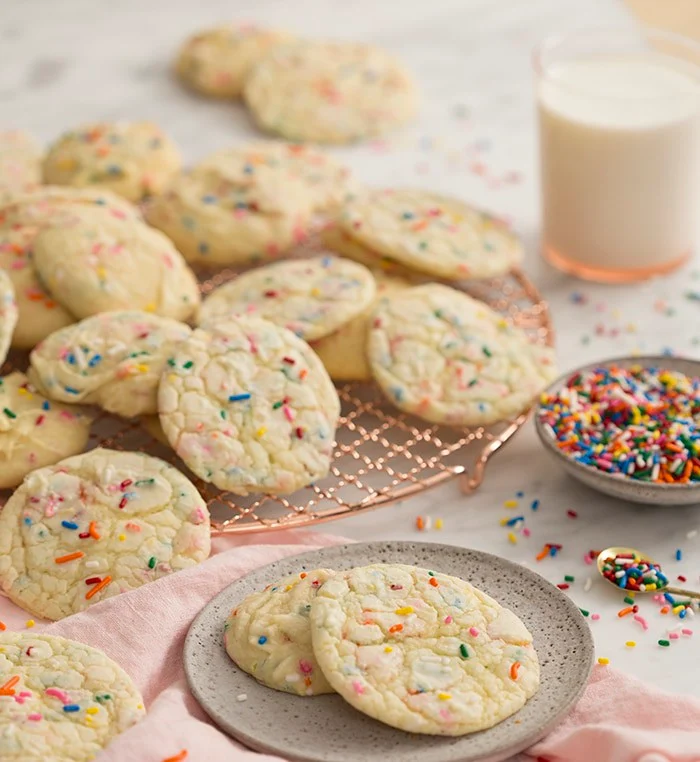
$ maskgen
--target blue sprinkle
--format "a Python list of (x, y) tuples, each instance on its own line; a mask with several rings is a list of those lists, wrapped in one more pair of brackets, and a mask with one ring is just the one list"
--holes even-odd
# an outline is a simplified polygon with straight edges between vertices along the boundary
[(667, 602), (673, 606), (675, 606), (675, 599), (668, 593), (664, 593), (664, 598)]
[(532, 501), (531, 508), (533, 511), (537, 511), (540, 505), (540, 501), (537, 499)]
[(102, 356), (99, 354), (97, 354), (92, 357), (88, 363), (89, 367), (93, 367), (97, 365), (102, 360)]
[(397, 402), (403, 401), (402, 400), (404, 395), (403, 394), (403, 389), (400, 387), (393, 387), (392, 389), (391, 387), (391, 392), (395, 398)]
[(267, 641), (267, 637), (263, 635), (259, 637), (258, 642), (261, 645), (265, 644)]
[(198, 249), (200, 254), (205, 254), (209, 252), (209, 246), (206, 242), (202, 242), (198, 244)]
[(519, 498), (523, 498), (525, 493), (522, 491), (517, 491), (516, 493), (516, 497)]
[(231, 395), (228, 397), (229, 402), (234, 402), (246, 400), (251, 398), (251, 393), (239, 393), (241, 394)]
[(322, 265), (324, 268), (328, 268), (330, 266), (332, 262), (332, 258), (330, 257), (323, 257), (322, 260)]
[(65, 386), (64, 388), (67, 393), (76, 395), (80, 394), (80, 391), (72, 387)]
[(512, 518), (510, 520), (506, 522), (506, 526), (511, 527), (518, 523), (520, 521), (524, 521), (524, 516), (520, 516)]
[(549, 553), (549, 554), (551, 557), (555, 557), (557, 553), (557, 548), (553, 547), (551, 547)]
[(78, 524), (73, 522), (64, 520), (61, 523), (64, 528), (72, 530), (76, 530), (80, 527), (79, 526)]
[(236, 202), (235, 207), (237, 209), (247, 209), (249, 205), (245, 202)]
[(80, 711), (80, 706), (76, 704), (67, 704), (63, 706), (63, 710), (64, 712), (68, 712), (70, 713)]
[(243, 172), (246, 174), (252, 174), (254, 173), (254, 169), (251, 165), (247, 164), (243, 166)]
[(619, 580), (617, 585), (621, 588), (626, 588), (627, 586), (627, 575), (623, 575)]
[(679, 618), (683, 619), (685, 618), (687, 613), (687, 609), (683, 609), (683, 610), (679, 612)]
[(412, 219), (414, 216), (414, 214), (410, 212), (404, 212), (402, 215), (403, 219)]
[(122, 173), (122, 169), (117, 165), (111, 165), (107, 167), (107, 171), (109, 174), (116, 175), (121, 175)]
[(44, 401), (42, 404), (42, 409), (46, 411), (50, 409), (50, 404), (48, 401)]
[(29, 525), (28, 526), (32, 524), (32, 519), (29, 517), (25, 517), (24, 520), (25, 525)]
[(214, 195), (209, 194), (202, 197), (202, 202), (206, 204), (213, 204), (217, 202), (217, 197)]
[(682, 553), (681, 549), (677, 549), (675, 555), (675, 557), (677, 561), (681, 561), (682, 557)]
[(72, 353), (68, 354), (66, 358), (69, 364), (74, 365), (76, 364), (76, 360), (74, 355), (75, 354)]

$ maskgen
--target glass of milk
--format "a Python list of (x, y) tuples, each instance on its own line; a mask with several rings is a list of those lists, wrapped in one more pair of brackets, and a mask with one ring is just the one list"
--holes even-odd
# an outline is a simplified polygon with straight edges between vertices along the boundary
[(545, 258), (559, 269), (583, 278), (605, 282), (636, 281), (672, 270), (685, 262), (694, 248), (700, 215), (700, 44), (668, 33), (646, 29), (599, 29), (548, 39), (535, 53), (540, 141), (542, 207), (542, 247)]

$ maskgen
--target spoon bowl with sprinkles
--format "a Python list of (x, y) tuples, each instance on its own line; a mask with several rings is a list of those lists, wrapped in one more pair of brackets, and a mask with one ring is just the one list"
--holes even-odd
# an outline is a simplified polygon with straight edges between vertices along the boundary
[(574, 477), (593, 489), (624, 500), (653, 505), (683, 505), (700, 503), (700, 361), (662, 356), (642, 356), (611, 359), (581, 367), (562, 376), (542, 393), (535, 411), (535, 426), (540, 439), (548, 452)]

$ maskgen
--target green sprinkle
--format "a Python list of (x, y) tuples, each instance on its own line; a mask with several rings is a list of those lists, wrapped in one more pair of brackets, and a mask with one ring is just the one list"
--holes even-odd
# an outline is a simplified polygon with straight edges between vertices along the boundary
[(433, 577), (434, 576), (435, 576), (434, 572), (430, 571), (428, 571), (429, 576)]
[(103, 694), (97, 694), (95, 695), (95, 699), (97, 702), (102, 704), (112, 699), (111, 695), (107, 693)]
[(171, 367), (174, 367), (176, 364), (175, 360), (172, 357), (167, 360), (167, 364)]
[(275, 402), (272, 406), (273, 409), (277, 409), (281, 407), (283, 404), (282, 400), (277, 402)]
[(189, 369), (193, 367), (194, 363), (193, 361), (188, 361), (184, 363), (183, 366), (185, 369)]
[(670, 642), (669, 640), (661, 639), (658, 641), (658, 645), (661, 646), (666, 647), (670, 646)]
[(633, 605), (635, 604), (635, 599), (629, 596), (627, 596), (623, 598), (624, 602), (628, 604)]
[(579, 609), (581, 613), (584, 617), (588, 617), (590, 614), (591, 613), (587, 610), (583, 609)]
[(465, 644), (460, 644), (460, 648), (459, 649), (461, 657), (465, 659), (469, 658), (469, 653), (467, 648)]
[(14, 420), (17, 416), (13, 411), (6, 407), (6, 408), (2, 409), (6, 416)]
[(428, 244), (424, 241), (420, 241), (422, 242), (419, 242), (419, 248), (420, 250), (424, 250), (427, 249)]
[(152, 478), (147, 479), (138, 480), (135, 482), (135, 486), (149, 486), (154, 484), (156, 479)]
[(482, 348), (483, 353), (486, 357), (490, 357), (493, 355), (492, 354), (488, 347), (484, 345)]
[(220, 416), (222, 419), (226, 419), (226, 411), (222, 409), (221, 411), (220, 409)]
[(157, 561), (156, 556), (151, 556), (148, 562), (148, 567), (151, 569), (155, 568)]
[(564, 578), (565, 582), (574, 582), (575, 580), (574, 576), (570, 575), (565, 575)]

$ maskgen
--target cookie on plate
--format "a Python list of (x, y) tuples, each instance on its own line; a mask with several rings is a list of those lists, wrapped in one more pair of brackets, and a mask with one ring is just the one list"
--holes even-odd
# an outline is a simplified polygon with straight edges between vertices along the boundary
[(228, 177), (242, 184), (254, 184), (260, 176), (268, 175), (299, 181), (304, 185), (316, 210), (323, 211), (337, 206), (351, 195), (355, 186), (350, 177), (350, 169), (323, 151), (297, 143), (268, 140), (221, 150), (205, 158), (199, 166), (220, 167), (225, 164)]
[(218, 318), (246, 314), (263, 318), (288, 329), (308, 342), (332, 333), (367, 309), (374, 299), (376, 291), (375, 279), (370, 271), (360, 264), (334, 256), (325, 255), (313, 258), (282, 261), (246, 272), (213, 291), (201, 304), (198, 321), (200, 325), (216, 321)]
[(184, 323), (145, 312), (132, 310), (100, 313), (53, 333), (34, 349), (30, 357), (30, 377), (37, 387), (52, 399), (70, 403), (95, 404), (108, 411), (127, 418), (157, 412), (157, 390), (161, 375), (176, 345), (191, 335), (191, 329)]
[(5, 362), (12, 341), (12, 337), (18, 320), (18, 310), (13, 283), (7, 272), (0, 268), (0, 366)]
[(525, 411), (535, 398), (557, 375), (553, 349), (530, 341), (528, 335), (485, 304), (456, 289), (441, 284), (426, 284), (402, 291), (387, 298), (375, 312), (369, 336), (368, 355), (373, 376), (387, 397), (399, 408), (431, 422), (460, 426), (490, 424), (516, 416)]
[(350, 237), (376, 253), (414, 270), (436, 277), (454, 280), (489, 278), (503, 275), (522, 261), (523, 251), (520, 240), (495, 218), (458, 200), (422, 190), (406, 189), (386, 189), (372, 191), (353, 197), (343, 208), (337, 220), (338, 226)]
[(0, 202), (10, 200), (15, 194), (40, 183), (42, 177), (41, 164), (42, 158), (41, 151), (32, 137), (26, 133), (18, 130), (0, 132)]
[(305, 239), (312, 215), (313, 201), (307, 185), (283, 172), (268, 172), (241, 178), (239, 157), (226, 156), (217, 164), (202, 164), (180, 177), (165, 194), (152, 200), (145, 211), (148, 222), (168, 235), (188, 261), (212, 267), (229, 265), (234, 266), (256, 264), (278, 258), (285, 250)]
[(369, 45), (343, 42), (316, 42), (306, 40), (274, 48), (253, 70), (244, 85), (244, 97), (257, 123), (265, 130), (282, 135), (287, 139), (323, 143), (346, 143), (384, 134), (408, 121), (414, 116), (417, 105), (416, 89), (411, 78), (398, 61), (387, 52)]
[(53, 635), (0, 631), (0, 693), (8, 698), (0, 702), (0, 758), (6, 762), (57, 762), (61, 760), (88, 762), (95, 759), (114, 737), (139, 722), (145, 715), (143, 700), (135, 684), (121, 667), (100, 650), (76, 641)]
[(17, 195), (0, 208), (0, 268), (6, 271), (13, 284), (19, 315), (12, 339), (12, 346), (19, 349), (30, 349), (51, 333), (74, 322), (74, 316), (53, 298), (38, 278), (33, 262), (33, 248), (36, 237), (41, 230), (65, 213), (67, 207), (72, 205), (100, 207), (118, 218), (141, 219), (136, 207), (112, 193), (97, 188), (84, 189), (43, 186), (30, 192)]
[(168, 136), (153, 122), (137, 122), (95, 123), (82, 126), (61, 136), (48, 150), (43, 166), (44, 181), (49, 184), (79, 187), (96, 186), (108, 189), (135, 203), (148, 196), (161, 193), (180, 171), (182, 162), (179, 150)]
[(539, 687), (539, 665), (531, 634), (514, 613), (460, 578), (400, 564), (376, 564), (333, 575), (318, 592), (311, 605), (311, 629), (314, 654), (330, 685), (353, 707), (382, 722), (408, 732), (450, 736), (457, 736), (489, 728), (520, 710)]
[(172, 447), (195, 474), (220, 488), (241, 495), (252, 493), (288, 494), (328, 474), (340, 407), (337, 393), (320, 360), (306, 343), (291, 332), (259, 318), (239, 317), (220, 320), (194, 332), (190, 338), (178, 346), (160, 383), (158, 401), (161, 424)]
[(37, 616), (54, 620), (82, 611), (97, 602), (135, 588), (176, 571), (194, 566), (207, 558), (210, 551), (210, 521), (207, 506), (195, 487), (184, 475), (160, 459), (140, 453), (97, 449), (29, 473), (0, 512), (0, 587), (13, 602)]
[(224, 625), (224, 645), (229, 656), (242, 669), (270, 688), (303, 696), (316, 695), (333, 692), (317, 663), (312, 650), (309, 617), (312, 602), (321, 586), (334, 573), (324, 568), (288, 576), (258, 592), (251, 594), (232, 610)]
[(158, 231), (137, 220), (115, 218), (107, 209), (72, 206), (64, 215), (38, 234), (34, 243), (34, 263), (41, 280), (60, 303), (79, 319), (105, 311), (124, 309), (138, 309), (181, 320), (187, 319), (197, 308), (200, 298), (199, 287), (196, 278), (170, 240)]
[(244, 81), (250, 71), (269, 51), (274, 46), (291, 39), (291, 35), (285, 32), (264, 29), (250, 24), (226, 24), (198, 32), (187, 39), (179, 51), (175, 65), (176, 72), (182, 81), (193, 89), (206, 95), (222, 98), (234, 98), (239, 96), (242, 90)]
[(30, 471), (54, 464), (63, 459), (83, 452), (87, 444), (90, 431), (91, 417), (77, 407), (64, 405), (50, 401), (40, 394), (23, 373), (15, 372), (0, 379), (0, 490), (17, 486)]

